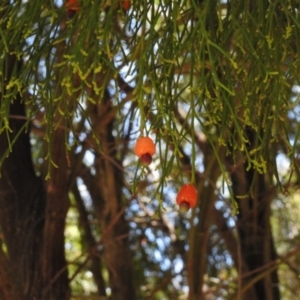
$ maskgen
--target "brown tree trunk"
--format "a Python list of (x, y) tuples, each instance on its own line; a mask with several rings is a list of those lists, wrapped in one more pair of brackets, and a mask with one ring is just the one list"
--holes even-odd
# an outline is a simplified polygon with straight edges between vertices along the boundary
[[(3, 295), (3, 299), (32, 299), (35, 293), (34, 289), (40, 285), (40, 268), (39, 261), (43, 229), (45, 204), (45, 200), (42, 180), (35, 175), (34, 169), (32, 164), (28, 131), (23, 128), (26, 122), (24, 105), (20, 95), (17, 95), (10, 105), (9, 110), (10, 114), (9, 123), (10, 130), (8, 136), (4, 130), (0, 135), (0, 157), (4, 158), (9, 148), (11, 148), (1, 167), (0, 190), (0, 222), (4, 238), (3, 242), (7, 248), (7, 253), (1, 252), (1, 264), (0, 269), (8, 273), (8, 278), (1, 278), (0, 287)], [(7, 55), (5, 67), (5, 83), (9, 83), (14, 68), (17, 73), (21, 66), (17, 61), (15, 56)], [(5, 93), (1, 94), (1, 105), (3, 105), (5, 97), (8, 97), (9, 90)]]
[[(89, 219), (89, 216), (77, 185), (74, 185), (73, 189), (72, 189), (76, 202), (77, 209), (79, 214), (79, 221), (83, 231), (82, 238), (82, 242), (90, 256), (90, 271), (92, 272), (94, 281), (97, 288), (97, 293), (99, 296), (106, 297), (106, 285), (104, 279), (102, 275), (102, 257), (97, 248), (98, 244), (92, 232)], [(92, 191), (89, 189), (90, 193)], [(94, 194), (90, 196), (95, 196)]]
[[(46, 182), (47, 194), (47, 199), (45, 221), (42, 258), (42, 264), (43, 268), (42, 272), (43, 286), (45, 287), (43, 291), (43, 299), (68, 299), (69, 297), (67, 263), (65, 257), (64, 245), (65, 241), (64, 235), (66, 215), (69, 207), (68, 188), (68, 168), (66, 148), (65, 131), (67, 129), (59, 128), (52, 133), (51, 158), (58, 167), (52, 167), (50, 171), (50, 179)], [(58, 118), (53, 119), (58, 123)]]
[[(242, 257), (242, 261), (247, 266), (241, 266), (242, 273), (238, 275), (242, 277), (242, 290), (244, 285), (258, 275), (263, 271), (255, 271), (265, 266), (269, 263), (276, 260), (277, 257), (271, 232), (270, 219), (270, 207), (271, 199), (273, 195), (272, 190), (268, 186), (265, 176), (257, 173), (254, 169), (246, 170), (247, 166), (247, 160), (231, 168), (232, 189), (237, 201), (239, 209), (237, 226), (240, 244), (240, 248)], [(263, 278), (255, 282), (252, 289), (245, 292), (242, 299), (261, 300), (280, 300), (277, 270), (271, 272), (267, 272)], [(249, 148), (255, 146), (255, 132), (249, 129), (247, 132), (249, 139)], [(246, 270), (252, 273), (245, 273)]]
[[(100, 150), (95, 159), (95, 165), (97, 172), (99, 191), (99, 199), (93, 199), (96, 212), (101, 224), (103, 235), (102, 239), (104, 248), (104, 262), (109, 272), (109, 283), (111, 290), (111, 300), (136, 300), (134, 280), (134, 274), (131, 253), (128, 239), (129, 231), (129, 227), (124, 217), (126, 203), (123, 203), (122, 191), (123, 185), (123, 173), (122, 166), (116, 158), (117, 150), (117, 145), (113, 135), (113, 128), (114, 114), (111, 113), (113, 109), (111, 104), (108, 92), (105, 92), (103, 103), (95, 106), (93, 125), (100, 143)], [(105, 118), (110, 115), (111, 114), (111, 118)], [(106, 119), (106, 123), (102, 121)]]
[[(220, 170), (217, 159), (213, 154), (213, 152), (209, 144), (205, 144), (204, 152), (205, 162), (204, 161), (205, 168), (205, 172), (203, 176), (205, 179), (201, 178), (198, 190), (200, 200), (199, 207), (200, 209), (197, 215), (198, 224), (191, 228), (190, 237), (190, 243), (188, 267), (189, 289), (189, 300), (198, 300), (205, 299), (205, 296), (203, 295), (204, 277), (207, 271), (207, 257), (208, 245), (210, 234), (209, 229), (211, 225), (214, 205), (216, 199), (215, 190), (212, 185), (216, 185), (215, 184), (220, 175)], [(210, 184), (206, 185), (207, 181)]]
[[(11, 98), (9, 110), (9, 130), (0, 132), (0, 157), (5, 158), (1, 167), (0, 190), (0, 223), (3, 236), (3, 244), (8, 248), (6, 252), (0, 250), (0, 295), (2, 300), (62, 299), (69, 299), (69, 291), (66, 264), (64, 257), (64, 221), (67, 207), (65, 194), (61, 196), (51, 191), (60, 191), (59, 184), (66, 182), (60, 178), (66, 174), (54, 176), (48, 187), (48, 197), (43, 185), (43, 180), (35, 175), (31, 153), (28, 130), (25, 130), (26, 118), (24, 103), (20, 94), (13, 98), (9, 96), (10, 90), (6, 90), (5, 86), (13, 75), (17, 77), (22, 64), (17, 61), (15, 56), (7, 55), (4, 73), (4, 80), (5, 84), (2, 90), (7, 92), (1, 94), (1, 106), (3, 106), (5, 96)], [(53, 148), (60, 154), (61, 150), (57, 146), (62, 141), (57, 141)], [(56, 173), (61, 174), (61, 169)]]

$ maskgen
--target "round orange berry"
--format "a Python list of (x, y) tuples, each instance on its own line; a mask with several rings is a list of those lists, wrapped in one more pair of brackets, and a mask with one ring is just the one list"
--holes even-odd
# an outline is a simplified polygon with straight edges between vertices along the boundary
[(142, 136), (138, 138), (134, 149), (134, 153), (138, 156), (140, 160), (143, 165), (149, 165), (152, 161), (152, 157), (155, 153), (156, 152), (156, 148), (154, 143), (152, 139), (148, 137), (144, 137)]
[(179, 206), (181, 211), (184, 212), (186, 212), (191, 208), (195, 207), (197, 202), (197, 191), (193, 184), (184, 184), (179, 191), (176, 198), (176, 201)]

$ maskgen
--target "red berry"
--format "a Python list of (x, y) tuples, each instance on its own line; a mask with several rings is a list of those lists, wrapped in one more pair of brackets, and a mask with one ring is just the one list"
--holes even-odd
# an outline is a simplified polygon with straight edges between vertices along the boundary
[(148, 153), (145, 154), (140, 157), (140, 162), (145, 166), (150, 165), (152, 161), (152, 156)]
[(67, 0), (65, 7), (66, 7), (67, 12), (71, 10), (71, 11), (75, 11), (76, 12), (80, 10), (80, 2), (77, 0)]
[(181, 188), (176, 198), (176, 201), (179, 206), (181, 211), (184, 212), (186, 212), (191, 208), (195, 207), (197, 202), (197, 191), (193, 184), (184, 184)]
[(131, 1), (129, 1), (123, 0), (122, 3), (122, 7), (124, 12), (126, 12), (130, 9), (131, 5)]
[(152, 139), (148, 137), (139, 137), (137, 140), (134, 150), (134, 152), (140, 159), (141, 163), (145, 165), (149, 165), (152, 161), (152, 157), (155, 153), (156, 152), (156, 148), (154, 143)]

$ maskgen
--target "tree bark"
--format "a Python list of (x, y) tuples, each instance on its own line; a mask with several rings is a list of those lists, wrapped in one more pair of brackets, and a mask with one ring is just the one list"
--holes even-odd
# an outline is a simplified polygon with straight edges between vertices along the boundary
[(123, 171), (120, 162), (116, 159), (117, 155), (117, 145), (113, 135), (113, 130), (114, 114), (104, 123), (102, 122), (105, 116), (109, 116), (113, 108), (111, 102), (108, 92), (106, 92), (102, 103), (94, 107), (94, 113), (93, 124), (100, 142), (101, 150), (96, 154), (95, 164), (99, 186), (100, 199), (93, 199), (96, 212), (101, 224), (103, 235), (102, 239), (104, 248), (104, 261), (109, 273), (109, 279), (111, 291), (111, 300), (128, 300), (126, 299), (136, 300), (136, 295), (134, 281), (134, 274), (131, 253), (128, 239), (129, 231), (129, 227), (124, 217), (125, 208), (122, 199), (123, 177)]
[[(9, 133), (3, 131), (0, 135), (0, 157), (5, 158), (1, 167), (0, 190), (0, 221), (4, 239), (3, 243), (7, 246), (7, 253), (1, 252), (1, 264), (0, 268), (8, 274), (8, 278), (2, 278), (0, 284), (3, 295), (3, 299), (33, 299), (34, 291), (40, 284), (40, 268), (39, 259), (41, 246), (44, 218), (45, 200), (42, 180), (35, 175), (34, 169), (32, 163), (28, 130), (26, 130), (26, 117), (24, 105), (22, 101), (21, 95), (17, 94), (15, 98), (11, 99), (9, 109), (10, 116), (9, 121)], [(12, 76), (18, 76), (18, 72), (21, 67), (21, 63), (12, 55), (6, 55), (4, 75), (5, 74), (3, 91), (7, 91), (1, 94), (1, 106), (10, 102), (6, 98), (11, 98), (8, 93), (12, 91), (5, 88)], [(6, 151), (10, 148), (9, 154)]]
[[(231, 173), (232, 187), (234, 195), (238, 204), (239, 209), (237, 226), (240, 243), (241, 252), (243, 261), (246, 265), (241, 267), (242, 273), (238, 275), (242, 277), (242, 286), (259, 274), (255, 270), (277, 259), (277, 257), (271, 232), (270, 217), (271, 210), (270, 207), (271, 199), (273, 195), (272, 191), (268, 186), (265, 175), (259, 174), (252, 168), (247, 171), (247, 161), (242, 163), (237, 163), (235, 167), (231, 166)], [(277, 270), (275, 270), (254, 284), (253, 289), (246, 292), (243, 299), (260, 300), (279, 300), (280, 298)], [(252, 130), (248, 128), (247, 133), (249, 140), (249, 148), (255, 144), (255, 137), (256, 133)], [(244, 272), (246, 270), (251, 271), (250, 275)]]
[(85, 245), (90, 256), (90, 271), (92, 272), (94, 281), (97, 288), (97, 293), (99, 296), (106, 297), (106, 285), (104, 279), (102, 275), (102, 259), (101, 255), (97, 249), (97, 242), (92, 232), (90, 225), (89, 215), (87, 211), (82, 198), (78, 189), (77, 185), (75, 185), (72, 190), (76, 201), (76, 204), (79, 215), (79, 221), (83, 231), (82, 236), (82, 244)]
[[(215, 184), (220, 175), (220, 171), (218, 163), (209, 144), (205, 144), (205, 171), (204, 176), (207, 176), (207, 180), (201, 180), (200, 189), (198, 189), (200, 205), (199, 206), (200, 209), (197, 216), (198, 222), (196, 226), (192, 226), (190, 234), (190, 244), (188, 265), (189, 281), (189, 300), (205, 299), (203, 294), (204, 276), (207, 271), (207, 255), (209, 238), (210, 234), (209, 229), (212, 221), (213, 207), (216, 199), (215, 190), (211, 185), (211, 183)], [(210, 183), (206, 186), (205, 181)]]
[[(46, 182), (47, 194), (47, 198), (44, 233), (42, 257), (42, 277), (44, 289), (43, 292), (43, 299), (69, 299), (70, 293), (69, 289), (67, 263), (66, 261), (64, 248), (65, 240), (64, 234), (66, 217), (69, 206), (68, 189), (68, 166), (66, 149), (65, 128), (58, 128), (52, 134), (52, 143), (50, 146), (51, 158), (58, 167), (52, 167), (50, 170), (50, 179)], [(53, 118), (58, 122), (58, 118)]]
[[(13, 96), (10, 89), (5, 88), (13, 76), (17, 78), (22, 65), (13, 54), (5, 57), (4, 84), (1, 96), (1, 106), (9, 105), (9, 129), (1, 131), (0, 138), (0, 157), (5, 158), (1, 167), (0, 190), (0, 219), (1, 229), (4, 237), (3, 243), (8, 251), (0, 251), (0, 291), (1, 299), (7, 300), (58, 299), (69, 299), (69, 293), (66, 264), (64, 257), (64, 223), (66, 211), (66, 196), (62, 202), (62, 197), (53, 191), (61, 192), (60, 185), (65, 183), (61, 177), (65, 175), (61, 168), (49, 183), (46, 194), (43, 180), (35, 175), (32, 159), (28, 128), (26, 129), (26, 116), (24, 102), (20, 94)], [(61, 156), (61, 149), (55, 145), (62, 145), (54, 138), (56, 143), (53, 148), (57, 152), (57, 156)], [(67, 195), (66, 188), (63, 193)]]

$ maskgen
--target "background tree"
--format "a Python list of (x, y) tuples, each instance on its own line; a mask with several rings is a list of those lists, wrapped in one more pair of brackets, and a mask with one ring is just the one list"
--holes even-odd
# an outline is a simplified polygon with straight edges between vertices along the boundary
[[(298, 195), (299, 183), (299, 46), (300, 21), (297, 1), (141, 1), (111, 1), (91, 0), (70, 2), (37, 0), (33, 1), (3, 1), (0, 5), (1, 90), (0, 123), (0, 218), (1, 234), (0, 263), (0, 295), (1, 299), (232, 299), (293, 299), (299, 294), (299, 199)], [(180, 212), (174, 199), (184, 183), (192, 183), (198, 190), (197, 206), (185, 213)], [(139, 136), (148, 136), (155, 142), (156, 151), (149, 165), (143, 165), (133, 151)]]

